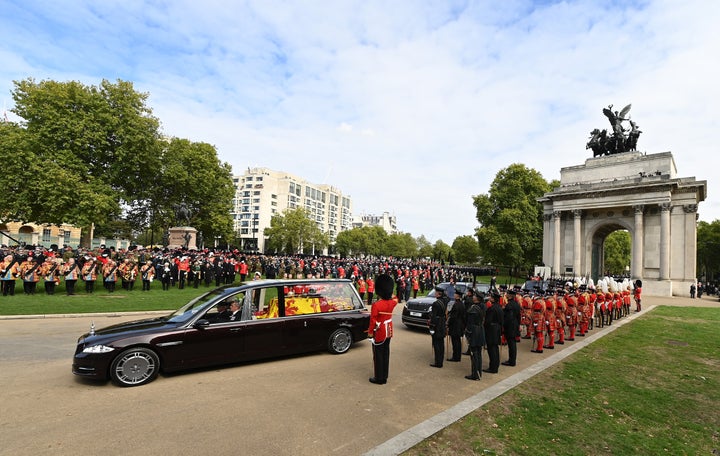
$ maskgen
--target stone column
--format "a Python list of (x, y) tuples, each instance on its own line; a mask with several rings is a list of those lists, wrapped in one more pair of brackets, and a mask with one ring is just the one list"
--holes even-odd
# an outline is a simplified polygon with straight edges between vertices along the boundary
[(670, 227), (671, 203), (668, 202), (660, 204), (660, 209), (661, 213), (660, 220), (660, 247), (659, 276), (659, 280), (670, 280)]
[(573, 273), (574, 277), (580, 277), (584, 271), (581, 270), (582, 248), (582, 234), (581, 230), (582, 210), (573, 210), (574, 220), (574, 246), (573, 269)]
[(631, 262), (632, 266), (631, 275), (631, 279), (642, 279), (642, 275), (644, 262), (644, 205), (635, 205), (633, 208), (635, 212), (634, 225), (634, 238), (632, 241), (632, 257)]
[(553, 262), (552, 267), (553, 269), (552, 274), (557, 277), (559, 277), (561, 273), (560, 268), (561, 254), (561, 215), (562, 215), (561, 211), (553, 211), (553, 228), (554, 232), (553, 237)]

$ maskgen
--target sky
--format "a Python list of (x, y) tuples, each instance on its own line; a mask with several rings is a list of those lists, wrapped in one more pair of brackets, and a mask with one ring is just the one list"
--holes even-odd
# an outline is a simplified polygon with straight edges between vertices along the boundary
[(720, 2), (711, 0), (464, 1), (444, 0), (279, 1), (271, 0), (216, 1), (70, 0), (0, 0), (0, 99), (11, 121), (13, 81), (26, 79), (72, 81), (98, 86), (103, 79), (131, 81), (136, 91), (148, 93), (147, 104), (162, 124), (162, 134), (215, 145), (220, 159), (230, 164), (238, 176), (251, 166), (289, 172), (315, 184), (330, 184), (352, 198), (354, 214), (395, 214), (399, 231), (451, 244), (457, 236), (472, 235), (478, 226), (472, 196), (487, 193), (496, 174), (516, 162), (540, 172), (546, 180), (560, 179), (560, 168), (581, 165), (593, 154), (585, 148), (591, 130), (611, 128), (601, 109), (613, 103), (616, 110), (632, 103), (630, 114), (642, 131), (636, 148), (646, 154), (672, 151), (679, 176), (707, 180), (707, 199), (699, 205), (699, 219), (710, 222), (720, 218), (720, 183), (712, 174), (719, 169), (720, 69)]

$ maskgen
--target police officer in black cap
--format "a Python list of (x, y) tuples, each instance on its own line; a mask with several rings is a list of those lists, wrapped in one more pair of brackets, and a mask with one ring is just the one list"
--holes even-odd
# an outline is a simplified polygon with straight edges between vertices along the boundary
[(447, 329), (447, 305), (449, 301), (449, 297), (445, 293), (443, 288), (436, 286), (435, 291), (436, 300), (432, 303), (430, 314), (430, 320), (429, 324), (432, 341), (432, 345), (434, 354), (434, 363), (429, 365), (432, 367), (442, 368), (445, 354), (444, 351), (444, 341)]
[(501, 343), (502, 327), (504, 319), (503, 311), (499, 303), (500, 297), (499, 293), (495, 290), (491, 290), (487, 298), (491, 305), (486, 311), (485, 326), (486, 344), (489, 360), (489, 365), (488, 369), (484, 369), (483, 372), (492, 373), (497, 373), (500, 363), (499, 347)]

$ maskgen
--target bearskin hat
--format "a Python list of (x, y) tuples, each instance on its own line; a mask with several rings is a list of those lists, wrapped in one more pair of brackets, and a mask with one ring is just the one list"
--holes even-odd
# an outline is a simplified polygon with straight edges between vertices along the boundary
[(375, 283), (375, 291), (381, 298), (386, 300), (392, 298), (393, 290), (395, 285), (392, 277), (386, 274), (381, 274), (377, 276)]

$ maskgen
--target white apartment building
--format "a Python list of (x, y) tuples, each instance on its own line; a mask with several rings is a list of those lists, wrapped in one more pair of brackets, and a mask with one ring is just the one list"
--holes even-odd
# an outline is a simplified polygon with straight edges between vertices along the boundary
[(239, 247), (243, 250), (264, 252), (266, 239), (263, 231), (269, 227), (272, 215), (281, 214), (287, 209), (304, 208), (316, 223), (322, 232), (329, 234), (332, 244), (339, 232), (352, 228), (352, 208), (350, 196), (344, 196), (340, 190), (329, 185), (310, 183), (301, 178), (285, 172), (272, 170), (265, 168), (248, 168), (243, 175), (233, 177), (236, 189), (233, 208), (234, 229), (240, 243)]
[(394, 234), (398, 233), (396, 216), (392, 215), (384, 211), (382, 215), (361, 215), (355, 216), (353, 223), (353, 228), (360, 228), (366, 226), (379, 226), (384, 229), (387, 234)]

